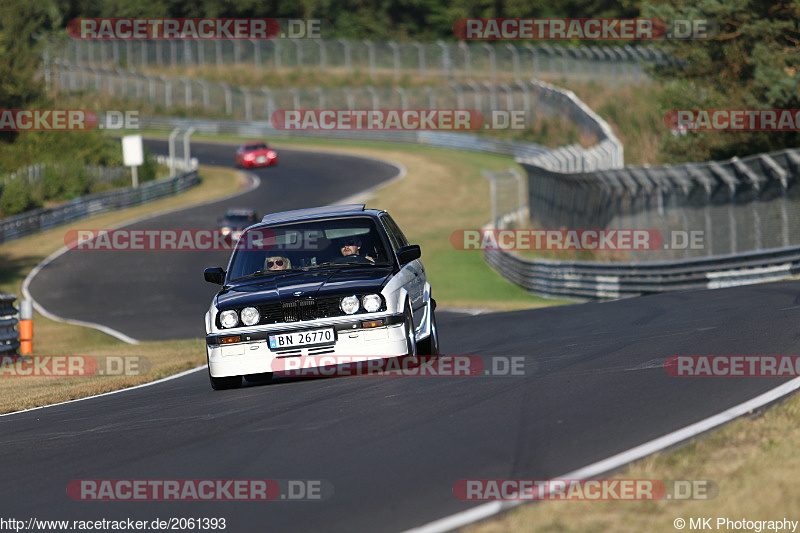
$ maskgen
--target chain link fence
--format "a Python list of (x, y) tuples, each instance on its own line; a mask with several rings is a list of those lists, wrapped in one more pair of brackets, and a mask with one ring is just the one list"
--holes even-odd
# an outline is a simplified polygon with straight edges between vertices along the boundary
[(274, 39), (270, 40), (147, 40), (108, 41), (70, 40), (64, 49), (50, 55), (76, 65), (110, 68), (145, 69), (152, 67), (225, 67), (236, 65), (275, 71), (283, 69), (310, 69), (329, 74), (367, 74), (373, 79), (388, 76), (396, 78), (407, 76), (426, 80), (435, 79), (462, 80), (475, 79), (502, 80), (524, 80), (530, 78), (554, 78), (578, 82), (592, 81), (611, 85), (644, 83), (648, 80), (647, 65), (673, 64), (673, 59), (652, 46), (592, 46), (568, 47), (552, 44), (497, 44), (461, 42), (401, 42), (397, 41), (375, 42), (367, 40)]
[[(654, 167), (636, 167), (588, 172), (560, 173), (522, 161), (528, 175), (531, 226), (541, 228), (596, 229), (651, 229), (661, 231), (665, 246), (656, 250), (629, 251), (629, 260), (652, 261), (731, 254), (800, 245), (800, 148), (727, 160)], [(685, 242), (694, 233), (694, 243)]]
[[(194, 79), (147, 76), (134, 71), (80, 67), (69, 63), (57, 62), (56, 72), (62, 88), (71, 91), (91, 90), (103, 95), (114, 96), (142, 102), (174, 113), (194, 108), (255, 124), (259, 131), (277, 135), (323, 136), (340, 138), (410, 142), (435, 139), (437, 145), (458, 148), (465, 144), (479, 142), (490, 147), (485, 151), (494, 151), (538, 161), (550, 168), (566, 171), (622, 167), (624, 162), (623, 146), (607, 123), (587, 106), (573, 93), (543, 82), (531, 80), (525, 82), (503, 83), (454, 82), (444, 86), (420, 88), (346, 87), (322, 89), (253, 89)], [(442, 132), (305, 131), (293, 132), (276, 130), (269, 122), (273, 113), (280, 109), (476, 109), (488, 118), (496, 111), (522, 111), (529, 125), (540, 117), (566, 117), (577, 126), (582, 136), (594, 142), (588, 149), (576, 144), (555, 150), (549, 150), (535, 144), (500, 140), (491, 137)], [(245, 125), (237, 123), (238, 132)]]

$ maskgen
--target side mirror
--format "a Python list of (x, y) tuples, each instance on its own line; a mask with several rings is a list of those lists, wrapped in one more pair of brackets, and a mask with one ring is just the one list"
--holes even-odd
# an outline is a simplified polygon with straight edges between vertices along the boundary
[(400, 264), (403, 265), (421, 257), (421, 250), (419, 245), (410, 245), (400, 248), (397, 252), (397, 257)]
[(205, 281), (219, 285), (223, 285), (225, 274), (225, 270), (220, 267), (214, 267), (210, 268), (206, 268), (204, 271), (204, 275)]

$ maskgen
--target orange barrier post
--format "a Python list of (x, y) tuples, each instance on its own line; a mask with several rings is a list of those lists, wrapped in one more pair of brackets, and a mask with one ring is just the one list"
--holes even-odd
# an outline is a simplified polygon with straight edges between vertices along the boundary
[(20, 344), (20, 355), (31, 355), (33, 352), (33, 308), (31, 300), (22, 300), (20, 303), (20, 320), (18, 325)]

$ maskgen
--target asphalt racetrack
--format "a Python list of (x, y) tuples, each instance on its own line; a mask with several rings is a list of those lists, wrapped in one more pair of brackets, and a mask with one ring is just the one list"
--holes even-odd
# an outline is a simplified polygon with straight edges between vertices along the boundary
[[(231, 252), (197, 250), (187, 251), (71, 250), (45, 266), (30, 286), (31, 295), (50, 312), (57, 316), (101, 324), (140, 340), (159, 340), (204, 337), (203, 316), (219, 287), (203, 281), (203, 269), (212, 266), (226, 267)], [(125, 227), (129, 229), (217, 229), (218, 220), (229, 207), (253, 207), (260, 216), (273, 212), (332, 204), (395, 177), (399, 171), (395, 166), (372, 160), (340, 155), (280, 150), (278, 166), (248, 169), (260, 178), (261, 184), (256, 190), (225, 200), (156, 217)], [(235, 146), (192, 143), (192, 153), (202, 164), (232, 167)], [(167, 153), (166, 141), (150, 141), (151, 149), (157, 153)]]
[[(3, 509), (5, 517), (72, 520), (225, 517), (228, 532), (275, 531), (401, 531), (479, 505), (455, 498), (452, 488), (459, 479), (547, 479), (567, 473), (703, 419), (786, 382), (778, 378), (677, 378), (666, 373), (663, 362), (671, 355), (789, 355), (797, 353), (800, 341), (795, 330), (800, 306), (800, 283), (790, 281), (710, 291), (689, 292), (527, 311), (477, 315), (438, 313), (443, 353), (480, 356), (488, 369), (503, 357), (521, 357), (521, 375), (461, 377), (353, 377), (277, 380), (270, 384), (216, 392), (210, 388), (205, 370), (147, 387), (78, 402), (0, 417)], [(36, 299), (55, 314), (104, 323), (139, 339), (202, 337), (202, 318), (215, 288), (202, 280), (202, 267), (225, 263), (225, 257), (190, 253), (69, 252), (43, 270), (30, 287)], [(395, 168), (375, 162), (326, 156), (282, 150), (280, 166), (259, 171), (263, 189), (235, 199), (150, 220), (141, 228), (209, 227), (226, 206), (251, 205), (264, 212), (327, 203), (394, 176)], [(327, 491), (325, 499), (304, 501), (220, 502), (74, 501), (66, 492), (71, 481), (82, 479), (258, 479), (323, 481)], [(231, 164), (227, 149), (196, 143), (193, 148), (204, 164)]]

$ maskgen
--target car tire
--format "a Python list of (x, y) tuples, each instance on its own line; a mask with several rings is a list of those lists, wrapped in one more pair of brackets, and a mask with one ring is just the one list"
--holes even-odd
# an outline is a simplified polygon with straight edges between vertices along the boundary
[(273, 372), (266, 372), (262, 373), (245, 375), (244, 378), (247, 382), (252, 383), (263, 383), (271, 380), (273, 376)]
[(418, 364), (419, 360), (417, 356), (417, 344), (414, 330), (413, 317), (410, 300), (406, 300), (404, 315), (404, 322), (407, 347), (407, 352), (404, 358), (409, 362), (410, 366), (414, 366)]
[(428, 356), (434, 356), (439, 355), (439, 347), (438, 328), (436, 323), (435, 312), (433, 309), (434, 305), (431, 305), (431, 319), (430, 334), (427, 338), (422, 340), (417, 343), (417, 350), (418, 354)]
[(223, 390), (237, 388), (241, 387), (242, 383), (242, 376), (212, 377), (209, 370), (209, 377), (211, 385), (214, 390)]

